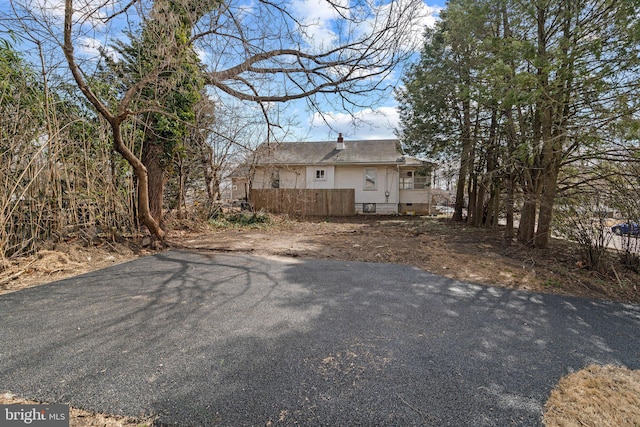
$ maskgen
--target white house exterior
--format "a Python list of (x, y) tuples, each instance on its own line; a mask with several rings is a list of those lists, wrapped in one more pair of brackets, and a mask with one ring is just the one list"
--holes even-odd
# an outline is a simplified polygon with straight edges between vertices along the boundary
[[(430, 209), (430, 176), (418, 176), (419, 172), (424, 171), (430, 164), (403, 155), (398, 140), (368, 140), (346, 141), (340, 136), (337, 142), (300, 142), (280, 143), (269, 146), (263, 145), (257, 151), (251, 179), (251, 188), (255, 190), (276, 188), (285, 189), (353, 189), (355, 193), (355, 213), (392, 214), (404, 213), (409, 214), (428, 213)], [(236, 190), (235, 196), (239, 198), (246, 194), (245, 185), (246, 180), (236, 174), (233, 185)]]

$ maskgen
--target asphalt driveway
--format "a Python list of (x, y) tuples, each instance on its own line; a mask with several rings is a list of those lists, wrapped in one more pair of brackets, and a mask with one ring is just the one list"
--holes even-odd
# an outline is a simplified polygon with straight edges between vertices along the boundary
[(640, 368), (640, 307), (621, 304), (521, 292), (460, 283), (405, 266), (349, 262), (267, 258), (244, 255), (205, 255), (179, 251), (170, 251), (59, 282), (0, 296), (0, 388), (28, 398), (120, 415), (156, 415), (162, 425), (197, 426), (283, 425), (456, 426), (540, 426), (542, 409), (550, 391), (561, 376), (592, 363), (624, 365), (634, 369)]

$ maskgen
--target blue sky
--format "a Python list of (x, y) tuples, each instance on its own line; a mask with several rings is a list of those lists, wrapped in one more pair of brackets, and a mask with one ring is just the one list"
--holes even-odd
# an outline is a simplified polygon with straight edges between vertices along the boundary
[[(366, 108), (353, 108), (349, 111), (340, 108), (340, 102), (318, 104), (321, 112), (308, 110), (306, 102), (302, 101), (286, 104), (283, 115), (296, 123), (284, 139), (326, 140), (336, 138), (336, 132), (342, 132), (347, 139), (370, 139), (393, 138), (398, 122), (398, 115), (392, 89), (379, 102)], [(311, 45), (330, 45), (341, 35), (335, 30), (339, 17), (335, 9), (330, 7), (324, 0), (289, 0), (290, 7), (288, 11), (306, 25), (306, 40)], [(87, 21), (87, 30), (78, 40), (77, 53), (86, 57), (96, 56), (100, 46), (104, 47), (114, 37), (123, 37), (120, 31), (114, 31), (116, 25), (104, 26), (94, 19)], [(34, 12), (39, 8), (47, 11), (38, 20), (62, 26), (64, 0), (10, 0), (17, 5), (22, 5)], [(436, 23), (438, 11), (444, 6), (444, 0), (425, 0), (422, 16), (413, 29), (416, 40), (420, 37), (423, 27)], [(75, 0), (74, 5), (87, 5), (86, 10), (92, 10), (91, 5), (100, 5), (99, 14), (107, 14), (119, 6), (129, 2), (117, 0)], [(21, 34), (19, 27), (13, 28), (5, 19), (9, 14), (11, 3), (7, 0), (0, 0), (0, 29), (4, 31), (8, 27)], [(385, 84), (391, 87), (399, 85), (403, 69), (400, 67), (385, 79)], [(349, 0), (336, 0), (335, 4), (343, 3), (348, 11)], [(25, 44), (25, 53), (33, 53), (33, 47)], [(362, 25), (364, 31), (372, 25), (365, 21)], [(247, 10), (252, 6), (252, 0), (246, 0)], [(354, 116), (359, 124), (356, 128), (353, 124)], [(404, 0), (390, 0), (398, 3)], [(35, 64), (39, 58), (33, 58)], [(5, 38), (3, 33), (0, 37)]]
[[(380, 104), (350, 112), (338, 109), (326, 109), (322, 113), (305, 111), (303, 104), (298, 103), (293, 111), (299, 123), (295, 132), (301, 139), (312, 140), (324, 140), (333, 139), (337, 136), (335, 132), (342, 132), (347, 139), (380, 139), (395, 138), (394, 131), (398, 124), (399, 116), (391, 89), (388, 94)], [(444, 6), (444, 0), (426, 0), (425, 5), (428, 15), (421, 24), (432, 26), (438, 18), (438, 13)], [(310, 18), (314, 18), (321, 23), (317, 26), (326, 32), (329, 26), (326, 22), (322, 20), (321, 13), (310, 8), (306, 12)], [(395, 71), (393, 75), (388, 78), (388, 84), (395, 86), (399, 85), (404, 66), (409, 66), (408, 62)], [(312, 4), (318, 1), (312, 0), (304, 3)], [(354, 126), (354, 115), (358, 124)], [(326, 16), (327, 21), (331, 16)]]

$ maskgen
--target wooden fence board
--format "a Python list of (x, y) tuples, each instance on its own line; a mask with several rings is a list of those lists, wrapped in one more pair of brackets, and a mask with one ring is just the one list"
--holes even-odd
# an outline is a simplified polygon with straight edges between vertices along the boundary
[(294, 216), (302, 217), (307, 216), (355, 216), (355, 189), (252, 189), (250, 193), (250, 200), (256, 210), (264, 209), (274, 213), (284, 213)]

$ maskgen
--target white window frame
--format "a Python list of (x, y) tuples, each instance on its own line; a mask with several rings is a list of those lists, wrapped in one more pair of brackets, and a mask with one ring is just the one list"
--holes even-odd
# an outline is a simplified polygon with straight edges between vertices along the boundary
[(316, 169), (315, 172), (315, 181), (326, 181), (326, 169)]
[(378, 181), (377, 176), (377, 168), (364, 168), (363, 185), (363, 191), (377, 191), (377, 185)]
[(414, 189), (414, 178), (412, 177), (400, 177), (399, 181), (400, 187), (401, 190)]

